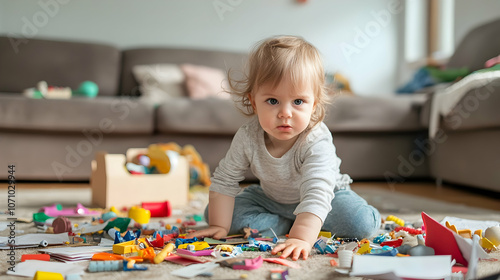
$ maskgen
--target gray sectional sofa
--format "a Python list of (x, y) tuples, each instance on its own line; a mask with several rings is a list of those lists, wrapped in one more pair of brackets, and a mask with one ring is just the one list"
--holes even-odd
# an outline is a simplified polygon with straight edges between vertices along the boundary
[[(0, 179), (7, 179), (7, 165), (15, 164), (17, 180), (68, 181), (85, 181), (90, 179), (92, 161), (97, 151), (112, 153), (124, 153), (128, 148), (145, 147), (152, 143), (174, 141), (181, 145), (193, 144), (213, 171), (226, 152), (237, 128), (247, 120), (235, 107), (232, 101), (213, 98), (194, 100), (184, 97), (171, 99), (156, 106), (139, 98), (140, 91), (131, 69), (136, 65), (164, 63), (178, 64), (189, 63), (223, 69), (242, 69), (247, 54), (191, 49), (147, 48), (120, 50), (110, 45), (42, 39), (29, 39), (13, 48), (12, 38), (0, 35), (0, 166), (5, 166), (5, 172), (0, 172)], [(452, 131), (448, 140), (431, 153), (424, 151), (428, 133), (429, 95), (415, 94), (384, 98), (338, 95), (328, 110), (325, 122), (332, 132), (338, 155), (342, 160), (341, 171), (356, 179), (385, 180), (389, 183), (400, 182), (417, 178), (441, 178), (451, 182), (500, 191), (498, 172), (500, 154), (498, 145), (500, 118), (483, 126), (473, 124), (462, 131)], [(33, 86), (42, 79), (50, 84), (65, 85), (75, 89), (83, 80), (91, 80), (99, 84), (100, 92), (96, 99), (74, 98), (68, 100), (30, 99), (19, 94), (25, 89)], [(474, 147), (490, 149), (491, 153), (479, 154), (469, 163), (466, 151)], [(488, 120), (491, 115), (483, 116), (483, 109), (472, 112), (482, 121)], [(496, 97), (489, 100), (488, 109), (500, 104), (500, 99)], [(465, 164), (455, 168), (462, 158)], [(479, 162), (484, 155), (488, 159), (483, 163)], [(252, 181), (254, 177), (248, 174), (247, 180)]]

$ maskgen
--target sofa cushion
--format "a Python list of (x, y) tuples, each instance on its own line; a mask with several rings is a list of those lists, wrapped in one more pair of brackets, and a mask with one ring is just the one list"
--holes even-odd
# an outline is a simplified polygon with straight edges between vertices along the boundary
[(233, 135), (238, 129), (242, 125), (248, 121), (248, 118), (239, 111), (232, 100), (228, 99), (210, 98), (194, 100), (187, 98), (176, 98), (162, 104), (157, 108), (157, 128), (160, 133), (177, 133), (212, 134)]
[(120, 50), (114, 47), (102, 44), (71, 42), (66, 42), (51, 40), (29, 39), (5, 37), (0, 37), (0, 92), (21, 92), (25, 89), (33, 87), (40, 81), (44, 80), (50, 85), (66, 87), (77, 89), (81, 83), (87, 80), (94, 82), (99, 86), (99, 96), (117, 95), (118, 89), (120, 58)]
[(427, 95), (416, 94), (412, 95), (401, 95), (386, 97), (366, 97), (346, 95), (340, 95), (335, 97), (331, 105), (329, 105), (325, 121), (324, 121), (332, 132), (381, 132), (418, 131), (423, 129), (420, 123), (419, 116), (422, 104), (427, 100)]
[[(497, 105), (500, 104), (500, 78), (492, 82), (474, 89), (470, 90), (462, 97), (458, 103), (449, 113), (444, 116), (440, 117), (437, 129), (442, 129), (446, 131), (458, 131), (473, 130), (497, 128), (500, 127), (500, 112)], [(424, 103), (421, 115), (421, 123), (425, 128), (430, 128), (430, 118), (432, 107), (432, 96), (430, 95), (429, 99)]]
[(220, 69), (226, 71), (230, 69), (242, 72), (244, 63), (247, 59), (245, 54), (220, 51), (215, 51), (188, 49), (162, 48), (141, 48), (137, 49), (126, 50), (122, 52), (122, 65), (120, 87), (120, 93), (123, 95), (130, 95), (135, 96), (140, 95), (139, 86), (132, 73), (133, 67), (137, 65), (160, 64), (168, 63), (169, 64), (188, 64), (201, 65)]
[(80, 133), (97, 129), (106, 134), (126, 133), (131, 134), (152, 134), (154, 130), (154, 109), (152, 105), (124, 97), (100, 97), (92, 99), (80, 98), (75, 98), (67, 100), (57, 99), (32, 99), (17, 95), (9, 94), (0, 94), (0, 130), (31, 131)]

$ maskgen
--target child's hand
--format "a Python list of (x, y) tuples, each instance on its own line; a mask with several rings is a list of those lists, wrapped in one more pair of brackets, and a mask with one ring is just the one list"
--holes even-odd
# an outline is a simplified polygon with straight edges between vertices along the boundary
[(296, 261), (300, 256), (302, 254), (304, 260), (306, 260), (312, 247), (308, 242), (298, 239), (293, 238), (289, 238), (286, 242), (275, 246), (271, 253), (274, 255), (282, 251), (280, 258), (286, 258), (291, 255), (293, 260)]
[(227, 230), (221, 227), (217, 226), (210, 226), (209, 228), (201, 230), (191, 233), (185, 237), (187, 238), (191, 238), (198, 237), (196, 238), (205, 237), (211, 237), (215, 239), (220, 239), (227, 236), (228, 233)]

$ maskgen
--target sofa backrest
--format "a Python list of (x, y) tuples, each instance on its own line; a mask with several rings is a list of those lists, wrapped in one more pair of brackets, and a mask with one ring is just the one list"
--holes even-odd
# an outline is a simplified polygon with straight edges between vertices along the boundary
[(475, 28), (468, 32), (457, 47), (454, 53), (447, 64), (447, 67), (452, 68), (468, 67), (472, 71), (484, 68), (484, 63), (489, 59), (499, 55), (500, 53), (500, 19), (490, 22)]
[(220, 69), (226, 71), (230, 69), (240, 72), (244, 70), (244, 65), (248, 56), (244, 54), (222, 51), (214, 51), (194, 49), (158, 48), (138, 48), (136, 49), (124, 50), (122, 53), (122, 60), (120, 90), (120, 95), (135, 96), (140, 95), (139, 86), (132, 73), (132, 68), (137, 65), (162, 64), (190, 64), (201, 65)]
[(35, 87), (38, 82), (44, 80), (50, 85), (69, 87), (76, 90), (82, 82), (87, 80), (95, 82), (99, 87), (99, 96), (117, 95), (118, 90), (120, 59), (120, 50), (112, 46), (101, 44), (22, 38), (16, 38), (4, 36), (0, 36), (0, 92), (19, 93), (28, 88)]

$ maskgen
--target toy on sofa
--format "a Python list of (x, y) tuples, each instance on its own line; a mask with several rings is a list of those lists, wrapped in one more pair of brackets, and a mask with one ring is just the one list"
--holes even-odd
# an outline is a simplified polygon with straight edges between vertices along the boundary
[(89, 81), (85, 81), (81, 83), (77, 90), (73, 90), (68, 87), (60, 87), (50, 86), (44, 81), (40, 81), (36, 88), (32, 88), (26, 89), (23, 93), (25, 96), (38, 99), (44, 98), (51, 99), (69, 99), (73, 96), (91, 98), (95, 98), (97, 95), (99, 90), (97, 84), (93, 82)]

